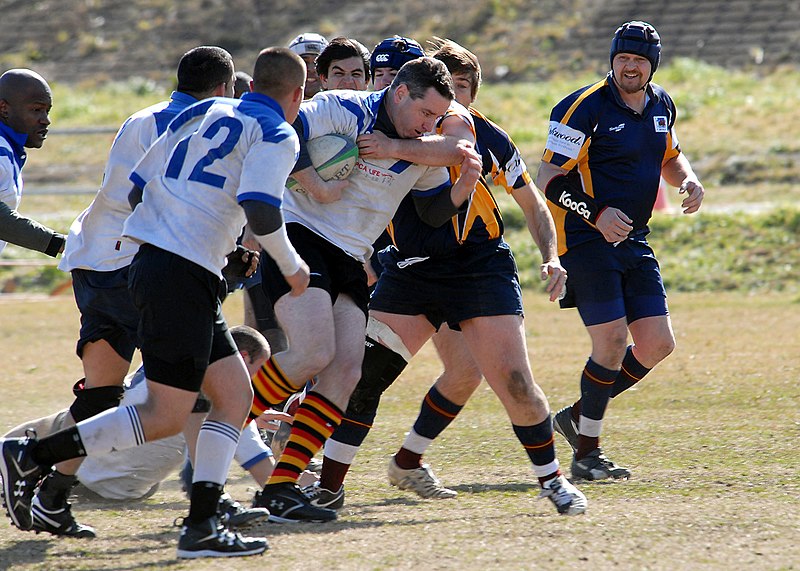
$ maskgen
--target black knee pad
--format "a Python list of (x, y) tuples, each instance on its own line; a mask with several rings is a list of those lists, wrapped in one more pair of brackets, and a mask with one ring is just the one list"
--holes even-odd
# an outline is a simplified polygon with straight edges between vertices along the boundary
[(106, 410), (117, 407), (122, 399), (124, 392), (123, 386), (112, 386), (100, 387), (89, 389), (84, 388), (84, 378), (79, 381), (73, 386), (73, 392), (75, 399), (69, 410), (73, 418), (76, 423), (92, 417)]
[(408, 364), (403, 357), (368, 336), (365, 342), (365, 354), (362, 366), (362, 375), (350, 398), (346, 412), (346, 416), (355, 415), (374, 414), (377, 410), (382, 394), (399, 376)]

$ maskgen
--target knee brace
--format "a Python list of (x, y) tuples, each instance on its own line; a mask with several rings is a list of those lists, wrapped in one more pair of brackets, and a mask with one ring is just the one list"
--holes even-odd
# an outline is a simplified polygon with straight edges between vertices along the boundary
[(365, 342), (366, 346), (361, 378), (350, 398), (345, 416), (349, 418), (358, 418), (363, 421), (365, 416), (373, 418), (378, 407), (382, 393), (397, 379), (407, 365), (407, 360), (397, 352), (383, 345), (368, 335)]
[(106, 410), (117, 407), (122, 399), (124, 391), (123, 387), (119, 386), (109, 386), (86, 389), (84, 386), (85, 379), (80, 379), (73, 387), (73, 392), (75, 399), (69, 410), (75, 422), (77, 423), (92, 417)]

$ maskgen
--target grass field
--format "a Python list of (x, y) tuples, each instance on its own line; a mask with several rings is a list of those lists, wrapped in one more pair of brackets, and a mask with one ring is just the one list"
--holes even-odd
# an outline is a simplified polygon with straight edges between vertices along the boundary
[[(537, 501), (531, 472), (500, 405), (485, 385), (426, 456), (445, 483), (460, 492), (456, 500), (424, 501), (389, 486), (384, 473), (388, 456), (399, 446), (439, 365), (431, 349), (427, 346), (386, 396), (377, 422), (348, 479), (346, 505), (337, 523), (264, 527), (273, 548), (262, 558), (221, 561), (178, 562), (174, 557), (177, 532), (171, 522), (188, 508), (175, 476), (153, 498), (136, 503), (105, 503), (79, 496), (75, 508), (81, 520), (96, 526), (100, 537), (92, 541), (66, 540), (16, 531), (5, 522), (0, 524), (0, 569), (59, 570), (96, 569), (294, 569), (311, 564), (318, 569), (516, 569), (605, 568), (640, 570), (799, 569), (800, 461), (796, 448), (800, 431), (800, 353), (800, 307), (788, 295), (700, 294), (677, 293), (670, 300), (679, 348), (636, 389), (611, 402), (603, 441), (610, 456), (633, 471), (634, 478), (625, 483), (581, 485), (591, 504), (585, 516), (559, 517), (547, 501)], [(0, 431), (70, 403), (70, 384), (80, 376), (80, 365), (73, 352), (79, 317), (69, 296), (36, 299), (0, 298), (1, 332), (5, 365), (0, 391)], [(530, 292), (526, 297), (529, 349), (535, 374), (555, 409), (573, 401), (578, 389), (577, 375), (588, 352), (588, 342), (575, 311), (561, 311)], [(229, 488), (239, 500), (248, 500), (253, 494), (253, 482), (238, 467), (232, 470)], [(241, 300), (235, 295), (226, 308), (231, 323), (240, 322)], [(559, 439), (559, 458), (568, 471), (568, 446)]]
[[(441, 368), (431, 348), (426, 347), (385, 397), (378, 421), (348, 479), (347, 502), (338, 522), (322, 525), (268, 526), (262, 529), (273, 545), (266, 557), (227, 561), (177, 562), (174, 557), (178, 530), (171, 525), (188, 507), (175, 477), (153, 497), (137, 503), (104, 503), (79, 495), (75, 513), (98, 529), (99, 538), (88, 543), (17, 532), (0, 517), (0, 569), (72, 570), (83, 569), (294, 569), (311, 564), (320, 569), (499, 569), (610, 568), (625, 570), (800, 570), (800, 456), (796, 450), (800, 437), (800, 253), (800, 217), (797, 210), (798, 142), (791, 129), (764, 129), (764, 125), (793, 125), (797, 114), (784, 96), (800, 83), (798, 72), (760, 78), (684, 61), (663, 68), (658, 75), (680, 107), (680, 138), (708, 188), (702, 213), (692, 217), (657, 215), (652, 240), (664, 268), (678, 342), (677, 351), (640, 386), (612, 402), (604, 429), (606, 450), (613, 459), (633, 470), (634, 478), (626, 483), (581, 485), (590, 500), (589, 513), (577, 518), (558, 517), (549, 502), (539, 501), (529, 465), (497, 400), (485, 385), (426, 456), (445, 483), (461, 493), (454, 501), (423, 501), (388, 486), (385, 465), (415, 418), (420, 399)], [(71, 296), (0, 296), (0, 336), (5, 366), (0, 389), (0, 431), (70, 404), (72, 384), (82, 373), (74, 351), (79, 319)], [(575, 400), (579, 373), (590, 348), (577, 314), (548, 305), (533, 285), (526, 293), (529, 346), (534, 372), (555, 410)], [(534, 173), (540, 156), (550, 107), (564, 94), (597, 78), (590, 76), (521, 85), (486, 85), (477, 106), (510, 130)], [(169, 94), (166, 87), (134, 82), (95, 88), (57, 86), (53, 128), (118, 124), (130, 113)], [(99, 182), (112, 135), (53, 135), (43, 150), (32, 153), (25, 179), (33, 186), (93, 186)], [(63, 232), (92, 196), (38, 196), (26, 194), (20, 211)], [(532, 286), (539, 260), (516, 207), (500, 195), (510, 244), (514, 247), (524, 283)], [(0, 270), (0, 287), (16, 287), (18, 292), (46, 292), (67, 279), (53, 267)], [(238, 468), (233, 468), (228, 488), (242, 502), (252, 498), (253, 482)], [(231, 324), (241, 322), (241, 300), (234, 295), (226, 309)], [(2, 257), (41, 260), (45, 257), (9, 246)], [(559, 439), (559, 457), (568, 472), (568, 445)]]

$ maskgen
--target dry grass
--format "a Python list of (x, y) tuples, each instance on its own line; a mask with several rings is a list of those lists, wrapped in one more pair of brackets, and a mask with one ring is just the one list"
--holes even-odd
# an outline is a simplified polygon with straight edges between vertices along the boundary
[[(176, 480), (171, 478), (151, 500), (122, 504), (78, 498), (76, 513), (97, 528), (100, 538), (86, 543), (19, 532), (5, 525), (0, 530), (0, 569), (248, 569), (272, 565), (290, 570), (311, 564), (320, 569), (519, 569), (579, 567), (630, 569), (797, 569), (800, 559), (798, 501), (800, 494), (799, 460), (794, 445), (800, 435), (799, 345), (800, 311), (786, 296), (747, 297), (735, 294), (679, 294), (671, 299), (679, 349), (637, 389), (615, 400), (609, 410), (605, 443), (610, 454), (636, 475), (629, 483), (582, 485), (590, 501), (589, 513), (577, 518), (558, 517), (547, 502), (537, 502), (530, 470), (503, 412), (490, 390), (483, 386), (450, 429), (436, 443), (427, 457), (445, 483), (461, 492), (456, 501), (423, 501), (387, 486), (384, 465), (415, 417), (420, 399), (440, 366), (427, 346), (399, 382), (386, 394), (379, 419), (348, 479), (346, 506), (337, 522), (323, 525), (269, 526), (264, 529), (273, 547), (264, 558), (218, 561), (180, 562), (174, 559), (177, 531), (170, 524), (188, 508)], [(72, 350), (78, 322), (71, 298), (64, 296), (43, 301), (0, 300), (5, 318), (0, 326), (6, 366), (1, 391), (0, 431), (69, 403), (69, 387), (81, 370)], [(537, 297), (527, 296), (529, 345), (535, 373), (555, 409), (573, 400), (577, 390), (577, 375), (589, 347), (575, 311), (559, 311)], [(244, 501), (252, 495), (252, 481), (236, 467), (228, 488)], [(239, 298), (227, 308), (232, 323), (240, 320)], [(562, 464), (568, 464), (567, 445), (559, 441)]]

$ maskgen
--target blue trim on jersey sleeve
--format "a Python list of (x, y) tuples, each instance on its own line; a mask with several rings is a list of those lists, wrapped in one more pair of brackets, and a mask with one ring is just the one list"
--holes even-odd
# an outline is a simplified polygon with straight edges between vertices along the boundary
[(409, 161), (405, 160), (399, 160), (388, 169), (392, 172), (399, 174), (409, 168), (413, 163)]
[[(262, 131), (262, 141), (273, 143), (278, 143), (295, 135), (294, 129), (286, 122), (284, 113), (278, 102), (272, 98), (263, 94), (253, 92), (244, 94), (241, 99), (242, 103), (236, 108), (243, 114), (257, 121)], [(252, 106), (251, 102), (261, 104)], [(264, 109), (264, 105), (269, 109)]]
[(435, 195), (448, 190), (452, 187), (452, 183), (448, 181), (436, 187), (426, 190), (412, 189), (412, 195), (420, 197), (427, 197)]
[(281, 199), (264, 193), (256, 192), (247, 192), (238, 196), (237, 199), (240, 204), (245, 201), (249, 200), (253, 200), (266, 203), (277, 208), (281, 207), (282, 203)]
[(129, 179), (131, 182), (139, 188), (142, 189), (146, 186), (146, 182), (139, 174), (134, 171), (130, 174)]
[(357, 120), (358, 130), (359, 134), (363, 132), (366, 116), (363, 110), (360, 105), (352, 101), (340, 98), (340, 102), (343, 108), (347, 110), (353, 114)]
[[(278, 126), (272, 125), (270, 130), (267, 129), (271, 126), (270, 125), (259, 120), (259, 122), (264, 132), (263, 141), (277, 144), (297, 134), (290, 125), (284, 121)], [(297, 157), (295, 157), (296, 162)]]

